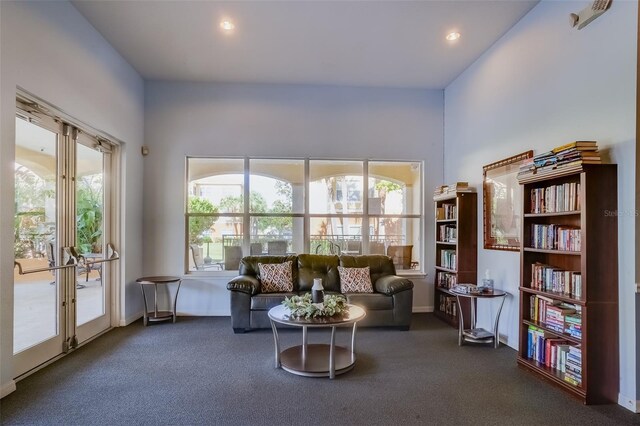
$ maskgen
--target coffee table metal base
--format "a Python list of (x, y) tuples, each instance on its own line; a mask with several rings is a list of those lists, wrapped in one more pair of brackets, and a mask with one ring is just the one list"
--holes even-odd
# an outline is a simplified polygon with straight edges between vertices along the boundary
[[(305, 351), (305, 347), (301, 345), (288, 348), (280, 353), (280, 360), (281, 368), (291, 373), (302, 376), (311, 377), (331, 377), (330, 362), (330, 357), (331, 345), (327, 344), (308, 344)], [(334, 374), (339, 375), (347, 372), (354, 368), (356, 358), (349, 348), (335, 346), (334, 350), (335, 370)]]
[[(366, 316), (366, 312), (360, 307), (353, 305), (347, 305), (347, 312), (344, 316), (323, 318), (310, 318), (310, 319), (291, 317), (289, 310), (282, 305), (279, 305), (270, 309), (268, 313), (273, 333), (275, 350), (275, 368), (281, 368), (293, 374), (309, 377), (328, 377), (332, 380), (337, 375), (348, 372), (354, 367), (356, 358), (355, 353), (357, 322)], [(281, 351), (278, 329), (276, 323), (298, 327), (302, 327), (302, 344), (287, 348)], [(308, 344), (308, 328), (331, 328), (330, 344)], [(349, 348), (336, 345), (336, 327), (351, 325), (351, 343)]]

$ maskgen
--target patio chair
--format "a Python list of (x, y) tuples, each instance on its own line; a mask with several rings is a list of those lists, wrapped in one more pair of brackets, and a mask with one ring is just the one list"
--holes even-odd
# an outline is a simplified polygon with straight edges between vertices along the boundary
[[(52, 268), (56, 266), (55, 255), (55, 241), (52, 240), (47, 242), (45, 246), (48, 264), (48, 268)], [(86, 273), (88, 281), (88, 276), (90, 269), (88, 271), (86, 266), (78, 264), (76, 267), (76, 271), (78, 275)], [(55, 279), (56, 273), (55, 269), (51, 271), (54, 278), (49, 284), (52, 285), (56, 283)], [(85, 288), (85, 285), (79, 284), (76, 279), (76, 288), (79, 289)]]
[(285, 255), (287, 251), (287, 241), (281, 240), (275, 240), (273, 241), (268, 241), (267, 244), (267, 251), (268, 255)]
[(242, 246), (224, 246), (224, 270), (238, 270), (240, 262), (243, 256), (242, 250)]
[(393, 262), (397, 269), (411, 269), (411, 263), (412, 251), (413, 245), (390, 245), (387, 249), (387, 256), (392, 258)]
[(351, 255), (361, 255), (362, 253), (362, 242), (358, 240), (346, 240), (345, 243), (346, 243), (346, 247), (343, 253)]
[(369, 253), (372, 254), (380, 254), (384, 255), (385, 253), (385, 244), (382, 242), (370, 242), (369, 245)]
[(251, 243), (250, 246), (250, 255), (262, 255), (263, 247), (262, 248), (262, 243)]
[(192, 257), (196, 270), (200, 271), (209, 269), (216, 270), (222, 270), (220, 263), (212, 263), (208, 264), (204, 263), (204, 261), (200, 252), (200, 247), (196, 244), (190, 244), (189, 246), (191, 251)]

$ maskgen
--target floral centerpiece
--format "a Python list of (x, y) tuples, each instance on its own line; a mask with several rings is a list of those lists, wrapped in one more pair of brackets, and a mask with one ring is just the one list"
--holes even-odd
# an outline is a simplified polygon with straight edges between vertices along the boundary
[(337, 315), (345, 313), (347, 309), (346, 299), (340, 295), (325, 295), (323, 303), (312, 303), (312, 297), (310, 293), (307, 293), (301, 296), (292, 296), (291, 298), (287, 298), (281, 303), (290, 310), (292, 316), (299, 317), (303, 317), (307, 319), (318, 317), (325, 317)]

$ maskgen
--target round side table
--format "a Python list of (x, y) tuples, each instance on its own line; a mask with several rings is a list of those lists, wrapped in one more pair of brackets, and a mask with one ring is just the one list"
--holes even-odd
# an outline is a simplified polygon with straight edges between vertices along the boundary
[[(464, 293), (452, 289), (451, 293), (456, 296), (458, 307), (458, 312), (460, 313), (459, 324), (459, 334), (458, 343), (460, 347), (464, 341), (478, 343), (492, 343), (495, 349), (499, 347), (499, 338), (498, 329), (500, 314), (507, 294), (504, 290), (494, 289), (488, 292), (478, 293)], [(495, 317), (494, 327), (492, 331), (484, 330), (486, 329), (476, 327), (476, 301), (479, 299), (493, 299), (500, 298), (501, 302)], [(464, 320), (462, 307), (460, 301), (461, 298), (467, 298), (471, 299), (471, 308), (470, 329), (464, 329)]]
[[(181, 283), (181, 278), (174, 276), (151, 276), (147, 277), (141, 277), (136, 280), (140, 285), (143, 297), (144, 304), (143, 317), (143, 322), (144, 326), (147, 326), (149, 321), (154, 322), (172, 320), (175, 324), (176, 320), (176, 309), (177, 299)], [(158, 297), (157, 293), (159, 284), (168, 286), (171, 283), (177, 283), (177, 287), (176, 292), (171, 303), (171, 310), (158, 310)], [(152, 312), (149, 312), (145, 287), (150, 286), (154, 286), (154, 308)]]

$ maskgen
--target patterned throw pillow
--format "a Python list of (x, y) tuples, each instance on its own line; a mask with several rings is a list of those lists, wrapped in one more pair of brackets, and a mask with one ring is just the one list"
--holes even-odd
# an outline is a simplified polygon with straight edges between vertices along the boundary
[(339, 273), (342, 293), (373, 293), (373, 288), (370, 276), (370, 270), (368, 266), (363, 268), (349, 268), (338, 266)]
[(292, 261), (288, 261), (280, 264), (266, 264), (258, 263), (261, 287), (261, 292), (265, 293), (282, 292), (293, 292), (292, 267)]

